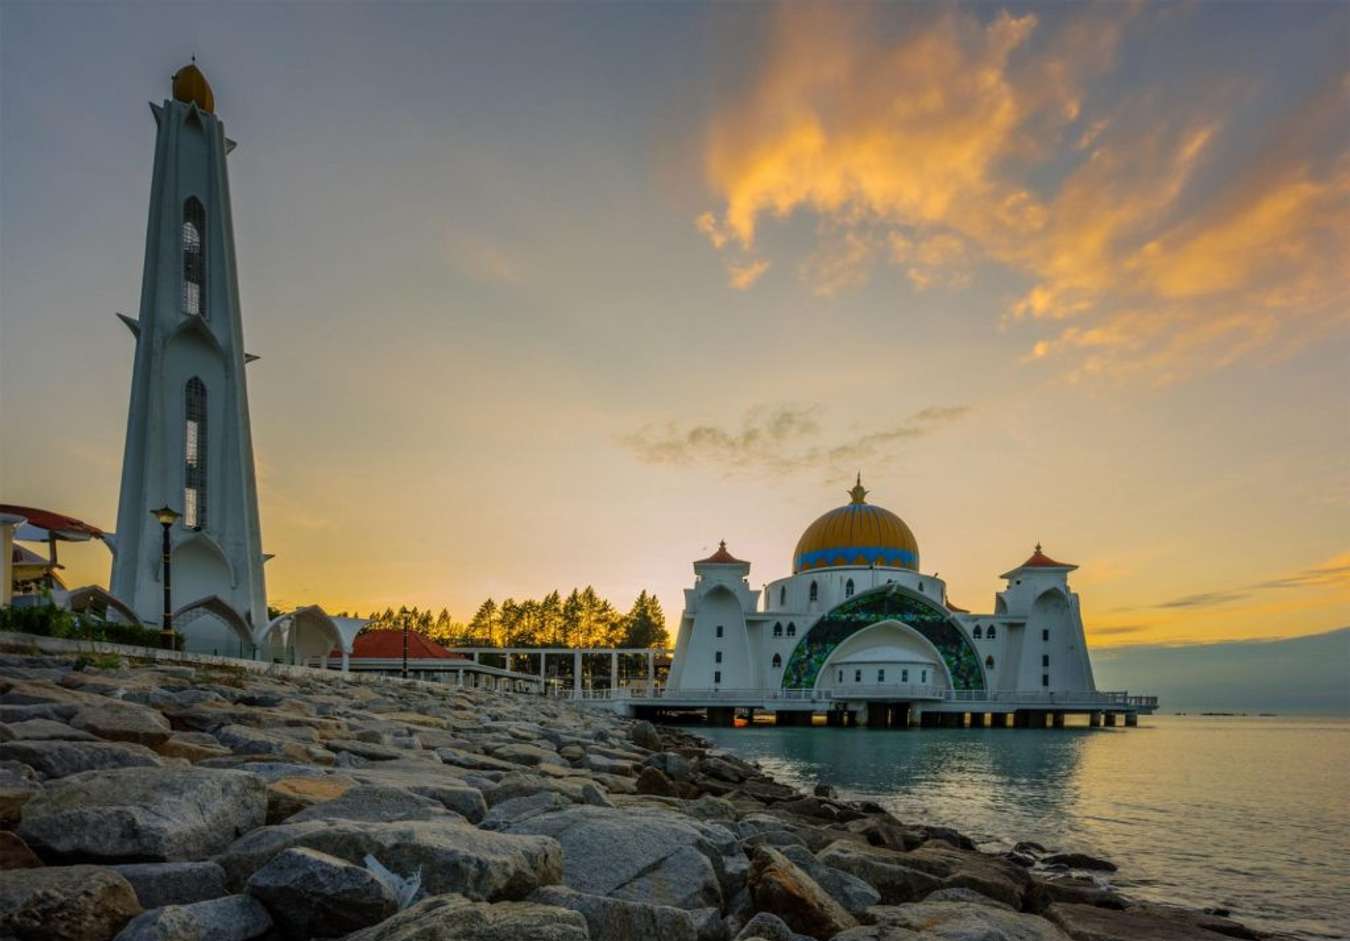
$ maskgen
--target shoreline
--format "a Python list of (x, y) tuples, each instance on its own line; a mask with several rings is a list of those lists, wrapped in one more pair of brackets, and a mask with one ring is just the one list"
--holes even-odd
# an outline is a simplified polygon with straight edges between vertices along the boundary
[[(98, 668), (67, 655), (0, 655), (0, 937), (132, 940), (205, 936), (227, 941), (347, 936), (358, 941), (485, 939), (559, 941), (745, 941), (750, 938), (879, 941), (979, 937), (1052, 940), (1274, 938), (1221, 916), (1128, 899), (1088, 877), (1111, 863), (1021, 842), (1007, 854), (984, 853), (956, 829), (901, 821), (874, 802), (841, 800), (827, 784), (803, 793), (697, 734), (543, 698), (398, 681), (353, 686), (321, 671), (272, 675), (209, 664), (150, 663)], [(1069, 866), (1054, 878), (1044, 866)]]

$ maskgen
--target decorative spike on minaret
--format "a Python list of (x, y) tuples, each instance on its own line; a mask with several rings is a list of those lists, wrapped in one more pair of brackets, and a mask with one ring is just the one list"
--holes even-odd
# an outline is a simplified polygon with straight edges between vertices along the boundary
[(228, 143), (206, 78), (194, 64), (175, 72), (171, 96), (154, 109), (157, 129), (139, 317), (119, 316), (134, 333), (136, 342), (111, 580), (112, 593), (129, 605), (145, 623), (160, 624), (163, 604), (162, 529), (149, 510), (166, 504), (182, 516), (171, 528), (171, 599), (175, 623), (191, 651), (252, 657), (254, 633), (267, 626), (266, 601), (256, 484), (244, 365), (249, 356), (244, 349), (226, 159)]

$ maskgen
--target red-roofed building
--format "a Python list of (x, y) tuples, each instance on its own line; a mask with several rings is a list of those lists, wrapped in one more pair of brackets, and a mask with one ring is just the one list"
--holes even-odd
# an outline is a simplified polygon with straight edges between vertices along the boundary
[[(356, 661), (363, 659), (402, 659), (404, 635), (400, 630), (375, 630), (362, 633), (356, 637), (350, 657), (353, 668), (358, 668)], [(451, 652), (417, 632), (409, 631), (407, 635), (407, 654), (410, 659), (450, 659), (461, 660), (470, 659), (461, 654)], [(335, 651), (331, 656), (338, 656), (339, 652)]]

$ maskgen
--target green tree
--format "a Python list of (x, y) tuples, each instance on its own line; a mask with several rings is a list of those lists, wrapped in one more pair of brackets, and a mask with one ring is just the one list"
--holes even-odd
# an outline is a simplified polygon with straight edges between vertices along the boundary
[(496, 639), (498, 635), (500, 623), (498, 605), (489, 597), (479, 608), (469, 623), (467, 632), (469, 636), (470, 645), (477, 646), (496, 646)]
[(669, 635), (663, 610), (656, 596), (643, 590), (624, 619), (622, 647), (645, 647), (663, 648), (669, 645)]

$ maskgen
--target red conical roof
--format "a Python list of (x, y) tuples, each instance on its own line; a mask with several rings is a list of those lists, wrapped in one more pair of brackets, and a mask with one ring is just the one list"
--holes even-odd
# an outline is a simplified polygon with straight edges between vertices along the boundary
[(718, 550), (712, 555), (704, 559), (696, 560), (696, 564), (710, 563), (713, 564), (748, 564), (743, 560), (737, 559), (728, 552), (725, 540), (720, 541)]

